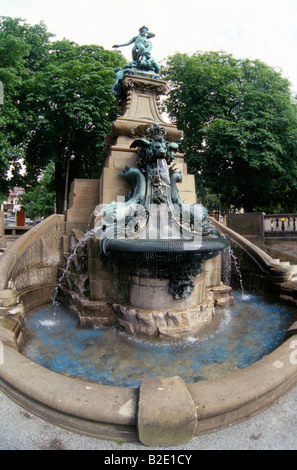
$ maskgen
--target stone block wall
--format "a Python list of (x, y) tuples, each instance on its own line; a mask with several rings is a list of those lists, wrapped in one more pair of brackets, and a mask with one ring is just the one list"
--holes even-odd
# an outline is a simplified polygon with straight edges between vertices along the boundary
[(0, 266), (0, 341), (17, 349), (21, 349), (26, 333), (26, 326), (25, 315), (27, 310), (32, 310), (51, 301), (58, 276), (58, 270), (62, 262), (61, 240), (65, 230), (64, 215), (53, 215), (34, 227), (17, 240), (1, 257)]
[(53, 215), (34, 227), (15, 242), (2, 256), (0, 269), (2, 273), (1, 280), (1, 289), (12, 288), (16, 290), (21, 291), (37, 286), (44, 285), (51, 283), (56, 283), (58, 267), (61, 265), (61, 238), (65, 230), (64, 215)]
[(240, 234), (241, 235), (246, 236), (250, 235), (255, 236), (259, 236), (264, 237), (264, 213), (244, 213), (242, 214), (227, 214), (227, 220), (226, 218), (227, 227)]

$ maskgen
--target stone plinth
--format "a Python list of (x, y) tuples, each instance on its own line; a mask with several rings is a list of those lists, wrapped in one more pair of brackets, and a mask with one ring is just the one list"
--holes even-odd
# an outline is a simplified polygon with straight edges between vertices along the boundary
[(168, 140), (173, 141), (177, 139), (181, 136), (182, 132), (177, 129), (174, 125), (164, 120), (161, 109), (160, 102), (160, 97), (166, 93), (166, 82), (156, 79), (149, 78), (148, 76), (130, 75), (126, 74), (123, 81), (123, 88), (125, 97), (123, 103), (121, 116), (112, 124), (111, 131), (111, 136), (127, 136), (135, 138), (144, 129), (141, 129), (145, 123), (152, 123), (156, 120), (166, 128)]
[[(147, 128), (157, 121), (160, 125), (166, 129), (166, 139), (169, 141), (175, 141), (181, 138), (182, 132), (177, 129), (176, 126), (166, 121), (163, 116), (160, 105), (160, 97), (166, 93), (166, 82), (152, 78), (144, 73), (143, 76), (125, 75), (123, 82), (124, 98), (121, 115), (112, 123), (110, 133), (106, 138), (106, 148), (107, 156), (102, 174), (100, 179), (99, 200), (99, 204), (106, 204), (112, 201), (116, 201), (118, 196), (127, 196), (129, 189), (127, 182), (118, 175), (124, 170), (127, 164), (130, 168), (135, 166), (137, 159), (137, 150), (130, 148), (131, 143), (138, 137), (144, 137)], [(192, 204), (197, 202), (194, 175), (187, 175), (187, 165), (185, 164), (183, 154), (177, 154), (177, 159), (175, 163), (183, 174), (183, 181), (178, 184), (180, 197), (186, 203)]]
[(98, 325), (118, 324), (129, 333), (136, 335), (144, 335), (150, 337), (179, 338), (196, 333), (212, 321), (215, 307), (232, 303), (233, 299), (230, 288), (225, 286), (221, 282), (220, 270), (221, 264), (220, 255), (203, 263), (203, 269), (195, 278), (195, 287), (188, 297), (176, 299), (170, 291), (170, 280), (153, 277), (147, 266), (139, 270), (137, 275), (129, 273), (123, 263), (118, 263), (111, 258), (100, 253), (98, 239), (90, 238), (88, 242), (88, 254), (90, 299), (81, 299), (73, 293), (71, 303), (73, 310), (79, 317), (81, 324)]
[(167, 337), (178, 338), (196, 333), (210, 323), (213, 319), (215, 306), (222, 306), (233, 303), (233, 299), (230, 288), (221, 282), (221, 257), (219, 256), (204, 262), (202, 270), (194, 279), (195, 286), (192, 292), (185, 298), (176, 298), (170, 291), (170, 280), (149, 276), (149, 270), (144, 267), (137, 275), (130, 276), (127, 287), (129, 294), (127, 302), (115, 302), (113, 306), (117, 316), (117, 321), (128, 333), (144, 335), (152, 337)]

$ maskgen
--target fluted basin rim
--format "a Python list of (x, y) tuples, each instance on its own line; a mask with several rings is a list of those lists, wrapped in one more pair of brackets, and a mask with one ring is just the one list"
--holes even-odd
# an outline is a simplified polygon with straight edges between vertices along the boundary
[(176, 253), (191, 252), (202, 253), (216, 251), (220, 251), (229, 246), (228, 240), (221, 238), (210, 238), (208, 239), (197, 240), (167, 239), (109, 239), (106, 244), (107, 251), (124, 252), (160, 253)]

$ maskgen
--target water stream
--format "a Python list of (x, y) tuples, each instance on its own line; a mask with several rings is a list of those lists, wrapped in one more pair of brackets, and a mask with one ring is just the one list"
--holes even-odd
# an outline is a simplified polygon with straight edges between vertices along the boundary
[(63, 281), (67, 275), (69, 271), (71, 264), (75, 259), (80, 248), (83, 248), (89, 238), (94, 236), (94, 229), (91, 229), (84, 234), (76, 244), (74, 248), (69, 256), (67, 260), (66, 265), (63, 269), (62, 273), (59, 278), (56, 286), (54, 290), (54, 293), (52, 299), (52, 305), (54, 309), (55, 310), (59, 308), (59, 303), (58, 298), (60, 286), (62, 285)]

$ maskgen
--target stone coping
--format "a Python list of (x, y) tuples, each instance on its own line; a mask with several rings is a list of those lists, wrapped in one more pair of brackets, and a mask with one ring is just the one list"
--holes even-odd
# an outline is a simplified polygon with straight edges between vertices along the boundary
[(7, 289), (8, 283), (13, 270), (28, 248), (32, 247), (33, 243), (48, 232), (53, 227), (58, 224), (64, 225), (65, 218), (64, 215), (54, 214), (43, 221), (39, 224), (31, 228), (15, 241), (12, 246), (7, 249), (1, 256), (0, 271), (0, 289), (3, 290)]
[[(22, 406), (48, 421), (69, 430), (99, 438), (116, 439), (129, 442), (139, 440), (147, 447), (176, 445), (189, 441), (192, 437), (215, 431), (250, 418), (268, 407), (284, 395), (297, 384), (297, 334), (293, 335), (273, 352), (254, 364), (224, 377), (202, 382), (186, 384), (179, 378), (147, 379), (141, 382), (140, 388), (116, 387), (103, 385), (65, 376), (44, 368), (30, 360), (8, 345), (3, 345), (3, 362), (0, 366), (0, 388)], [(168, 406), (168, 395), (173, 403), (178, 399), (178, 404), (175, 408), (176, 417), (172, 421), (172, 406)], [(170, 443), (166, 434), (166, 423), (170, 423)], [(166, 397), (166, 407), (161, 397)], [(186, 402), (180, 403), (181, 395)], [(152, 397), (145, 402), (143, 397)], [(162, 384), (157, 387), (156, 379)], [(165, 392), (160, 397), (159, 391)], [(180, 433), (185, 428), (185, 434)]]

